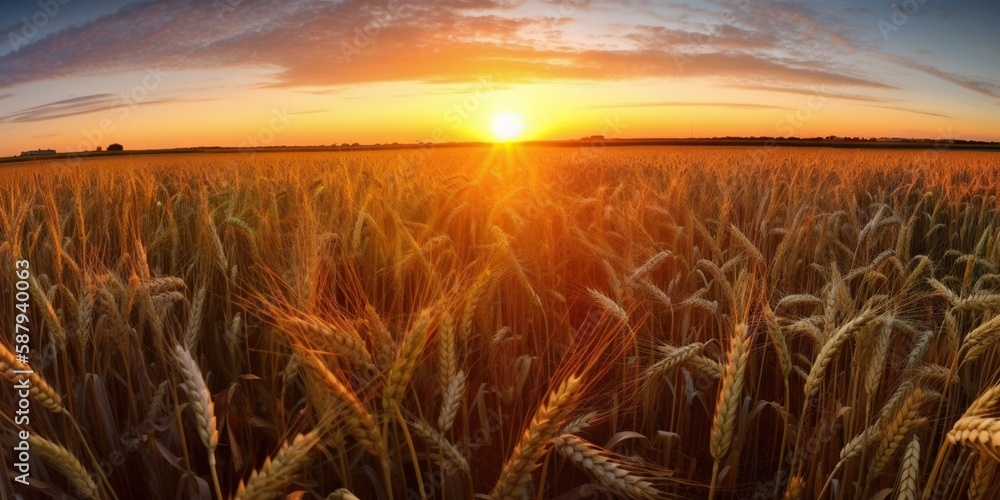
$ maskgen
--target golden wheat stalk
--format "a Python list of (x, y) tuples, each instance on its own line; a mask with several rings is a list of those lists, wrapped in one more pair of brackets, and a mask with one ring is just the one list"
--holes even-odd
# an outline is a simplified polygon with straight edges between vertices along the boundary
[(439, 388), (443, 394), (447, 392), (452, 381), (455, 377), (458, 371), (458, 360), (455, 335), (455, 330), (451, 314), (445, 313), (440, 330), (438, 341), (438, 378)]
[(652, 480), (644, 476), (633, 468), (623, 459), (610, 452), (574, 435), (564, 434), (553, 439), (553, 448), (556, 452), (570, 460), (579, 468), (585, 472), (622, 498), (641, 499), (652, 499), (660, 497), (660, 493), (654, 488)]
[(443, 433), (434, 429), (428, 424), (420, 420), (416, 420), (407, 424), (409, 427), (418, 436), (425, 441), (435, 446), (440, 453), (441, 463), (446, 469), (468, 473), (470, 470), (468, 462), (462, 454), (447, 438)]
[(904, 453), (898, 476), (898, 483), (896, 495), (896, 500), (915, 500), (916, 498), (919, 485), (920, 465), (920, 443), (917, 436), (913, 436), (908, 444)]
[(392, 418), (405, 393), (416, 366), (417, 361), (423, 351), (427, 336), (427, 332), (430, 320), (430, 311), (425, 309), (420, 314), (417, 319), (404, 338), (396, 357), (385, 378), (382, 402), (383, 417), (387, 419)]
[(841, 326), (830, 336), (822, 347), (810, 371), (804, 387), (805, 398), (809, 399), (817, 394), (824, 379), (826, 370), (848, 339), (858, 330), (866, 325), (873, 316), (871, 312), (866, 311)]
[(1000, 339), (1000, 313), (991, 319), (982, 323), (965, 336), (962, 348), (965, 352), (965, 356), (963, 362), (970, 362), (976, 360)]
[(967, 497), (970, 500), (981, 500), (989, 497), (989, 487), (993, 480), (997, 466), (997, 460), (988, 454), (984, 453), (980, 453), (976, 460), (976, 464), (968, 486)]
[(730, 450), (736, 426), (736, 418), (738, 413), (743, 390), (746, 364), (752, 341), (747, 325), (742, 323), (735, 326), (730, 342), (729, 359), (723, 375), (716, 403), (714, 419), (711, 430), (709, 451), (714, 460), (712, 476), (709, 494), (710, 500), (714, 495), (720, 463)]
[(438, 420), (438, 428), (440, 432), (445, 433), (452, 427), (458, 410), (461, 405), (463, 395), (465, 387), (466, 376), (464, 371), (459, 371), (451, 381), (443, 394), (441, 410)]
[(649, 272), (663, 261), (672, 255), (670, 251), (664, 250), (651, 257), (643, 264), (634, 270), (629, 277), (629, 281), (635, 283), (643, 276)]
[(599, 291), (592, 288), (588, 288), (587, 291), (593, 300), (603, 309), (623, 323), (628, 324), (629, 320), (627, 312), (619, 304), (609, 297)]
[(68, 480), (78, 494), (85, 498), (98, 498), (98, 488), (87, 470), (72, 453), (60, 445), (32, 433), (28, 438), (28, 443), (32, 451), (37, 453), (45, 462), (59, 470)]
[(371, 454), (381, 459), (386, 457), (384, 442), (374, 419), (358, 398), (354, 392), (342, 383), (340, 379), (335, 375), (314, 355), (310, 353), (304, 353), (300, 359), (329, 391), (339, 405), (346, 407), (346, 414), (345, 421), (350, 432)]
[(729, 450), (732, 443), (736, 417), (738, 412), (744, 384), (744, 373), (752, 339), (749, 334), (749, 330), (746, 324), (740, 324), (735, 327), (731, 340), (729, 358), (722, 380), (716, 404), (709, 449), (712, 457), (718, 462), (722, 460)]
[(197, 364), (188, 350), (177, 344), (174, 349), (174, 356), (182, 376), (181, 388), (185, 391), (196, 419), (198, 435), (208, 453), (208, 460), (216, 490), (218, 496), (222, 496), (217, 476), (215, 450), (218, 444), (219, 436), (214, 406), (210, 391)]
[(872, 478), (876, 478), (890, 462), (905, 440), (918, 428), (927, 423), (927, 418), (920, 415), (921, 407), (925, 401), (937, 395), (931, 391), (927, 391), (920, 387), (914, 387), (902, 402), (892, 419), (886, 422), (886, 426), (882, 433), (882, 439), (872, 461), (868, 472)]
[(313, 448), (318, 444), (320, 437), (318, 431), (313, 431), (307, 434), (299, 434), (290, 442), (286, 442), (274, 456), (266, 458), (262, 467), (252, 472), (250, 477), (246, 483), (240, 482), (234, 500), (265, 500), (279, 497), (301, 468), (308, 463), (309, 455)]
[(532, 473), (537, 466), (537, 462), (544, 454), (548, 445), (557, 435), (580, 396), (581, 378), (576, 376), (570, 376), (551, 392), (546, 402), (540, 406), (504, 465), (497, 482), (490, 494), (492, 499), (519, 500), (522, 496), (523, 489), (530, 482)]
[(33, 371), (31, 367), (19, 361), (15, 355), (4, 344), (0, 343), (0, 373), (11, 382), (17, 382), (22, 377), (27, 378), (30, 396), (54, 413), (63, 413), (62, 398), (39, 374)]
[(947, 435), (947, 440), (952, 444), (961, 444), (976, 447), (986, 452), (995, 452), (1000, 450), (1000, 419), (975, 416), (967, 416), (959, 419), (953, 426)]
[(374, 366), (372, 358), (359, 334), (345, 324), (336, 326), (332, 325), (318, 317), (302, 313), (296, 316), (288, 316), (280, 315), (274, 319), (279, 329), (302, 336), (307, 342), (318, 342), (334, 349), (334, 353), (363, 368), (370, 368)]
[(676, 367), (696, 356), (704, 349), (705, 345), (699, 341), (682, 347), (677, 347), (667, 344), (662, 345), (658, 349), (666, 356), (647, 368), (643, 374), (644, 378), (649, 379), (664, 376)]
[(776, 316), (769, 304), (765, 304), (764, 310), (767, 327), (768, 338), (772, 345), (779, 362), (779, 366), (784, 377), (787, 381), (793, 369), (793, 364), (788, 346), (786, 340)]
[(185, 346), (188, 351), (194, 350), (194, 348), (201, 336), (200, 331), (201, 322), (205, 307), (206, 295), (206, 287), (201, 287), (198, 291), (193, 302), (189, 313), (187, 326), (184, 338), (185, 342)]
[(339, 488), (329, 494), (326, 498), (326, 500), (361, 500), (356, 496), (352, 492), (345, 488)]

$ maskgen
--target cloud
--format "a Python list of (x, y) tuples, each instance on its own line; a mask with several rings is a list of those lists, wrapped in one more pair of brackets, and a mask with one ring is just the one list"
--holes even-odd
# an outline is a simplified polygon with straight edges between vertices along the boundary
[(941, 79), (962, 87), (973, 92), (992, 98), (1000, 98), (1000, 81), (987, 79), (947, 72), (941, 69), (904, 57), (884, 54), (883, 57), (894, 63)]
[(894, 102), (898, 100), (892, 99), (854, 94), (847, 94), (834, 92), (830, 92), (821, 88), (807, 88), (780, 86), (773, 86), (753, 84), (737, 84), (726, 86), (729, 88), (762, 91), (811, 96), (815, 95), (851, 101), (866, 102)]
[(119, 97), (112, 94), (103, 93), (69, 98), (29, 108), (0, 116), (0, 123), (17, 123), (41, 121), (91, 113), (114, 109), (122, 109), (129, 106), (160, 104), (176, 104), (186, 102), (196, 102), (203, 101), (203, 99), (165, 99), (146, 101), (139, 103), (126, 103)]
[(0, 94), (0, 100), (3, 100), (15, 96), (15, 94), (11, 93), (2, 93), (4, 94)]
[(952, 119), (952, 116), (936, 113), (924, 111), (910, 109), (901, 107), (892, 106), (870, 105), (866, 105), (870, 107), (893, 110), (922, 115), (943, 118)]
[(812, 46), (788, 52), (789, 40), (812, 40), (810, 33), (824, 33), (827, 39), (849, 44), (844, 35), (831, 32), (814, 12), (767, 2), (767, 7), (779, 10), (741, 12), (732, 23), (716, 23), (708, 35), (653, 26), (621, 26), (632, 48), (591, 46), (551, 28), (570, 20), (547, 17), (512, 17), (512, 3), (490, 0), (446, 0), (399, 4), (393, 9), (359, 0), (337, 2), (311, 1), (243, 0), (239, 5), (219, 12), (211, 3), (192, 0), (162, 0), (130, 4), (114, 13), (52, 34), (1, 58), (0, 88), (51, 78), (110, 74), (154, 68), (166, 70), (235, 67), (273, 68), (271, 87), (320, 87), (309, 92), (332, 93), (337, 86), (384, 81), (472, 82), (486, 74), (498, 81), (593, 80), (676, 77), (752, 78), (767, 81), (886, 88), (891, 86), (836, 64)]
[(764, 109), (786, 109), (780, 106), (761, 104), (745, 103), (723, 102), (696, 102), (674, 101), (659, 101), (655, 102), (620, 103), (591, 107), (587, 109), (599, 109), (616, 108), (639, 107), (647, 108), (648, 107), (720, 107), (730, 109), (745, 109), (749, 110)]

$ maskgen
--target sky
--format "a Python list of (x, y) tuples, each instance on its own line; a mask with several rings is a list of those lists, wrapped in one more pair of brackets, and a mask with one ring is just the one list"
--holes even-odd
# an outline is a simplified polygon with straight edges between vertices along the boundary
[(912, 137), (1000, 140), (1000, 1), (992, 0), (677, 0), (673, 1), (525, 0), (357, 1), (303, 0), (1, 0), (0, 5), (0, 157), (38, 148), (80, 152), (117, 142), (130, 149), (212, 146), (253, 146), (399, 143), (496, 140), (498, 116), (523, 128), (515, 139), (564, 139), (595, 135), (610, 137), (814, 136)]

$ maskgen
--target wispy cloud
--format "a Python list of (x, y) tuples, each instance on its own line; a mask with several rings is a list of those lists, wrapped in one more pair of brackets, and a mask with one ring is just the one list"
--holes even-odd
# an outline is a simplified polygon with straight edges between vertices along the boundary
[(116, 95), (104, 93), (70, 98), (33, 107), (0, 116), (0, 123), (17, 123), (42, 121), (115, 109), (123, 109), (129, 106), (142, 106), (158, 104), (175, 104), (185, 102), (194, 102), (203, 101), (203, 99), (160, 99), (128, 104), (124, 102)]
[[(826, 42), (850, 44), (843, 34), (830, 30), (814, 12), (768, 2), (768, 15), (754, 11), (742, 12), (736, 22), (718, 24), (706, 39), (705, 34), (654, 26), (621, 26), (625, 40), (634, 44), (631, 49), (582, 46), (560, 30), (554, 30), (552, 17), (512, 17), (508, 12), (514, 3), (486, 0), (451, 0), (401, 4), (394, 12), (359, 0), (347, 0), (338, 3), (314, 0), (279, 2), (275, 0), (246, 0), (220, 15), (210, 3), (191, 0), (164, 0), (131, 4), (110, 15), (62, 30), (1, 58), (0, 89), (41, 79), (106, 74), (157, 67), (167, 70), (176, 68), (263, 67), (275, 69), (273, 87), (323, 87), (385, 81), (467, 82), (489, 73), (503, 81), (596, 80), (658, 77), (675, 78), (740, 78), (882, 88), (893, 87), (858, 70), (831, 63), (816, 46), (810, 52), (788, 50), (789, 39), (814, 41), (813, 32), (822, 32)], [(552, 38), (538, 39), (537, 30), (545, 28)], [(319, 88), (312, 93), (336, 92)]]
[(750, 103), (728, 102), (698, 102), (676, 101), (656, 101), (654, 102), (621, 103), (606, 105), (589, 107), (588, 109), (621, 108), (636, 107), (641, 107), (645, 108), (652, 107), (717, 107), (729, 109), (744, 109), (748, 110), (771, 109), (785, 109), (780, 106)]
[(869, 105), (867, 106), (872, 107), (886, 109), (916, 114), (941, 118), (945, 118), (949, 119), (953, 118), (952, 116), (931, 112), (917, 110), (894, 106)]
[(821, 88), (807, 88), (745, 84), (727, 85), (728, 88), (771, 92), (780, 93), (812, 96), (813, 95), (833, 98), (851, 101), (866, 102), (894, 102), (898, 100), (894, 99), (868, 96), (855, 94), (847, 94), (834, 92), (830, 92)]
[(976, 93), (993, 98), (1000, 98), (1000, 81), (948, 72), (941, 69), (915, 60), (900, 56), (885, 54), (885, 58), (901, 66), (905, 67), (936, 77), (954, 84)]

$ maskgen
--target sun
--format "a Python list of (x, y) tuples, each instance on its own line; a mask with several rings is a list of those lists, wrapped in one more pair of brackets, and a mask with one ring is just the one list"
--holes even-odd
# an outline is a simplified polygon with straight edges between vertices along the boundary
[(494, 116), (491, 126), (491, 129), (495, 137), (501, 141), (509, 141), (517, 138), (524, 129), (523, 117), (519, 114), (508, 112), (502, 112)]

